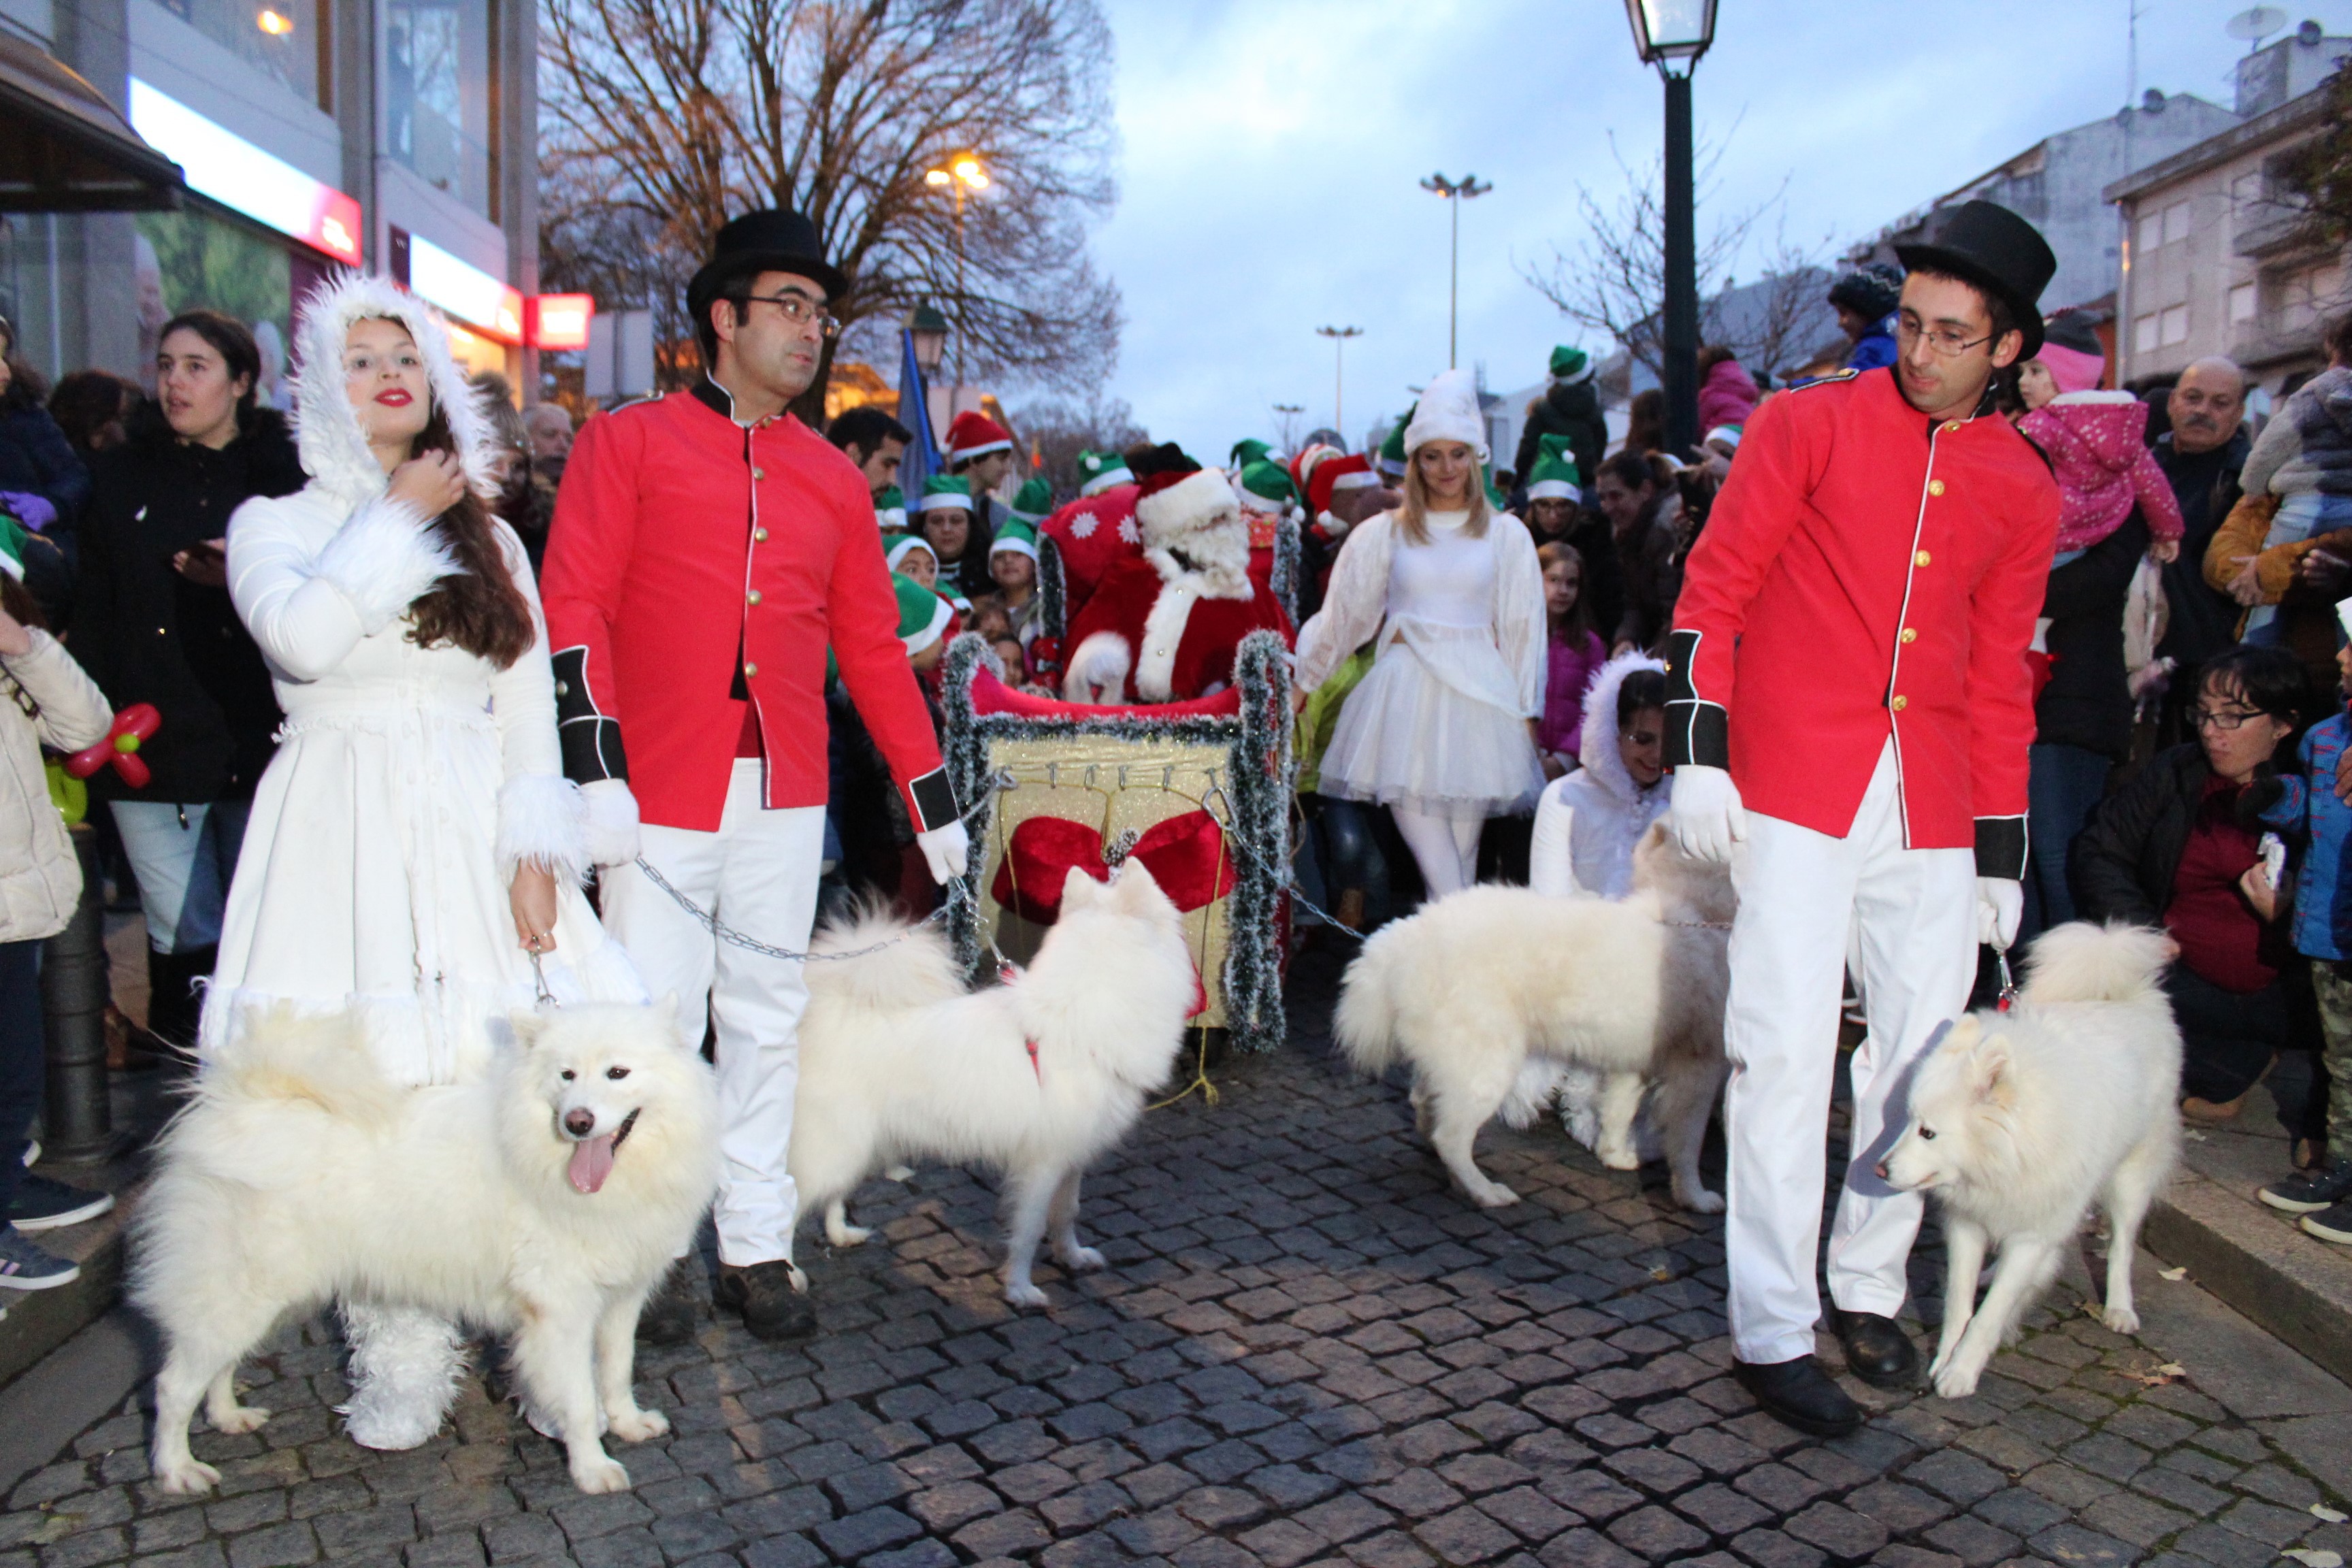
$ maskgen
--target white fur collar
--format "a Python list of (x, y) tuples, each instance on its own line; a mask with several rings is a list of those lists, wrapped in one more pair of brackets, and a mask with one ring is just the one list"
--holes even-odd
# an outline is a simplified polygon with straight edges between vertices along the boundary
[(1632, 672), (1645, 669), (1664, 673), (1666, 667), (1657, 659), (1638, 652), (1629, 652), (1608, 660), (1591, 678), (1583, 698), (1583, 717), (1580, 738), (1580, 762), (1593, 782), (1613, 797), (1629, 804), (1636, 802), (1643, 793), (1626, 772), (1618, 742), (1617, 711), (1619, 689)]
[(429, 306), (387, 279), (348, 270), (318, 288), (301, 305), (298, 335), (299, 352), (294, 374), (297, 408), (294, 420), (301, 465), (315, 481), (344, 503), (354, 506), (383, 492), (387, 479), (365, 440), (345, 392), (342, 366), (343, 345), (351, 326), (362, 320), (380, 318), (397, 321), (408, 330), (425, 358), (432, 399), (446, 414), (468, 486), (486, 500), (497, 496), (495, 441), (478, 394), (453, 358), (443, 320)]

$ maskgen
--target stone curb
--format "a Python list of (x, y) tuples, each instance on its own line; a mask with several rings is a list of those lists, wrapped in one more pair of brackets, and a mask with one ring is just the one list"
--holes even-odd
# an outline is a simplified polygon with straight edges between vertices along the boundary
[(2249, 1197), (2184, 1166), (2152, 1208), (2143, 1230), (2142, 1244), (2170, 1264), (2185, 1268), (2200, 1285), (2249, 1319), (2341, 1380), (2352, 1383), (2352, 1258), (2291, 1230)]

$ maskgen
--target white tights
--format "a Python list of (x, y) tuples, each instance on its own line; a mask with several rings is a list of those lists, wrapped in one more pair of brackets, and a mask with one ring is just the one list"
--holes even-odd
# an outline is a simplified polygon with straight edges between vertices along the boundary
[(1484, 821), (1478, 818), (1460, 818), (1416, 812), (1392, 805), (1391, 815), (1399, 832), (1415, 859), (1431, 901), (1472, 885), (1475, 880), (1477, 855)]

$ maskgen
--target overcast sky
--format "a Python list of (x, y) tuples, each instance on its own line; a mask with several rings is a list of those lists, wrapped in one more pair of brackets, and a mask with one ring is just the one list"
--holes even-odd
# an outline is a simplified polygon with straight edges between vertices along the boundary
[[(1609, 136), (1638, 170), (1656, 154), (1663, 98), (1655, 73), (1637, 64), (1619, 0), (1105, 0), (1118, 42), (1117, 110), (1124, 142), (1118, 208), (1095, 237), (1096, 254), (1123, 289), (1128, 320), (1113, 392), (1151, 432), (1214, 462), (1239, 436), (1274, 437), (1275, 403), (1304, 405), (1303, 429), (1332, 419), (1333, 353), (1317, 325), (1360, 325), (1366, 335), (1349, 343), (1345, 418), (1351, 436), (1446, 363), (1447, 204), (1416, 187), (1433, 171), (1493, 181), (1495, 191), (1462, 207), (1461, 362), (1485, 363), (1489, 389), (1507, 392), (1539, 379), (1550, 346), (1575, 334), (1518, 272), (1579, 238), (1578, 182), (1612, 198), (1622, 188)], [(2126, 101), (2129, 0), (1721, 0), (1716, 44), (1694, 79), (1699, 138), (1727, 141), (1718, 200), (1751, 205), (1787, 181), (1786, 233), (1793, 242), (1844, 245), (2056, 132), (2115, 111)], [(2139, 0), (2138, 87), (2196, 92), (2227, 107), (2236, 44), (2221, 29), (2240, 0)], [(2303, 0), (2288, 15), (2352, 30), (2352, 0)]]

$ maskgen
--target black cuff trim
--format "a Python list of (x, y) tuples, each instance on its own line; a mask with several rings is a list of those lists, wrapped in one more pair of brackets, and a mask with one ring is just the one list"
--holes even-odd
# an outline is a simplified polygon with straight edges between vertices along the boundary
[(1669, 703), (1697, 701), (1698, 698), (1692, 678), (1701, 635), (1698, 631), (1679, 629), (1669, 633), (1665, 659), (1668, 682), (1667, 699)]
[(627, 780), (628, 773), (618, 721), (602, 713), (596, 705), (586, 675), (587, 647), (577, 645), (556, 651), (551, 657), (559, 735), (565, 774), (572, 783), (584, 784), (607, 779)]
[(1975, 820), (1975, 858), (1978, 876), (2021, 881), (2027, 867), (2028, 845), (2025, 816), (1980, 818)]
[(1665, 765), (1670, 768), (1685, 764), (1729, 769), (1727, 711), (1718, 704), (1689, 699), (1669, 701), (1665, 709)]
[(906, 787), (917, 819), (915, 826), (919, 832), (929, 831), (945, 826), (961, 816), (946, 767), (942, 766), (910, 782)]

